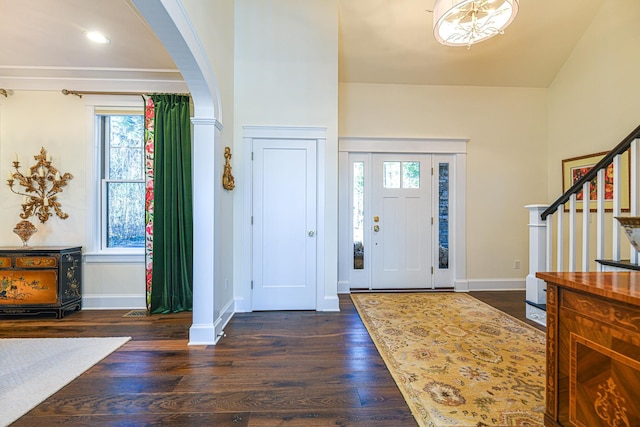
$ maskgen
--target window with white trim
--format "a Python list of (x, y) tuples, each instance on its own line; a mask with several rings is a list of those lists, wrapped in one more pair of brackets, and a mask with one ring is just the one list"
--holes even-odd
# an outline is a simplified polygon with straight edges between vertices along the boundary
[(143, 248), (145, 241), (145, 187), (144, 164), (145, 160), (144, 139), (144, 116), (142, 111), (122, 111), (96, 110), (95, 117), (97, 142), (99, 159), (96, 163), (99, 180), (100, 224), (99, 248), (103, 251)]

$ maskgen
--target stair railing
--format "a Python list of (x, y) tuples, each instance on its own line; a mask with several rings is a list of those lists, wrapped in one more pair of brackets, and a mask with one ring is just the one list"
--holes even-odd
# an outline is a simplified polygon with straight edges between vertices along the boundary
[[(589, 266), (592, 260), (590, 252), (590, 223), (593, 215), (589, 214), (591, 205), (590, 194), (591, 181), (597, 177), (596, 191), (597, 197), (595, 216), (596, 220), (596, 250), (595, 259), (605, 259), (605, 235), (606, 231), (604, 189), (606, 169), (613, 163), (613, 191), (611, 229), (609, 234), (612, 239), (612, 247), (611, 260), (620, 261), (621, 235), (621, 229), (615, 217), (621, 215), (622, 184), (622, 155), (629, 150), (630, 211), (633, 215), (637, 214), (637, 199), (636, 195), (637, 179), (637, 140), (640, 136), (640, 125), (606, 155), (591, 169), (577, 181), (562, 195), (541, 213), (541, 219), (547, 222), (547, 237), (552, 236), (553, 231), (548, 217), (557, 214), (556, 266), (555, 271), (576, 271), (576, 262), (579, 253), (582, 259), (582, 271), (589, 271)], [(577, 194), (582, 190), (582, 246), (580, 250), (576, 246), (577, 239), (579, 232), (576, 220), (576, 214), (578, 207)], [(564, 220), (563, 216), (567, 202), (569, 219), (568, 240), (568, 263), (566, 269), (564, 261)], [(545, 271), (553, 271), (551, 254), (552, 252), (551, 239), (547, 240), (547, 255)], [(631, 248), (631, 263), (637, 264), (637, 252)]]
[[(620, 216), (622, 211), (621, 205), (623, 184), (622, 179), (622, 155), (629, 151), (629, 193), (630, 213), (633, 217), (638, 215), (637, 193), (638, 189), (638, 167), (637, 162), (640, 126), (638, 126), (563, 194), (555, 201), (549, 205), (530, 205), (525, 207), (530, 210), (529, 221), (530, 234), (529, 271), (526, 280), (527, 317), (544, 324), (544, 307), (546, 303), (545, 283), (535, 277), (535, 273), (541, 271), (564, 271), (575, 272), (577, 268), (577, 260), (581, 258), (581, 271), (588, 273), (592, 260), (602, 260), (609, 257), (613, 261), (621, 261), (621, 244), (627, 240), (621, 234), (621, 228), (615, 217)], [(605, 192), (605, 175), (607, 168), (613, 163), (613, 185), (612, 214), (608, 228), (606, 223)], [(591, 183), (596, 177), (596, 212), (591, 212)], [(596, 217), (595, 258), (591, 248), (591, 220)], [(630, 263), (638, 265), (638, 253), (630, 244)], [(605, 240), (609, 235), (611, 239), (611, 254), (605, 254)], [(578, 225), (577, 214), (580, 204), (582, 208), (582, 223)], [(582, 191), (583, 198), (580, 202), (576, 196)], [(577, 243), (580, 236), (582, 245), (578, 248)], [(597, 272), (602, 270), (601, 264), (597, 264)], [(565, 251), (569, 257), (565, 261)], [(556, 227), (554, 240), (554, 222)], [(553, 256), (555, 251), (555, 267)], [(564, 251), (567, 244), (568, 250)]]

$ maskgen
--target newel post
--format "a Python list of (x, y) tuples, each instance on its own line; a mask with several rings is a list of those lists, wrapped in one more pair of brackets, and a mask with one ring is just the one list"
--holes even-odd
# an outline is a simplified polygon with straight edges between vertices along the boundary
[(545, 291), (546, 285), (544, 281), (535, 277), (536, 272), (547, 271), (546, 259), (547, 241), (547, 221), (541, 219), (541, 214), (549, 205), (535, 205), (528, 205), (524, 207), (529, 210), (529, 273), (526, 278), (526, 301), (536, 304), (546, 304), (546, 295)]

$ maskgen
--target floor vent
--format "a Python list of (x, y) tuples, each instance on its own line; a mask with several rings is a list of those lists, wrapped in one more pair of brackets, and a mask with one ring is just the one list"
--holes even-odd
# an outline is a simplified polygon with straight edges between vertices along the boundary
[(147, 311), (145, 310), (132, 310), (122, 316), (124, 317), (143, 317), (147, 316)]

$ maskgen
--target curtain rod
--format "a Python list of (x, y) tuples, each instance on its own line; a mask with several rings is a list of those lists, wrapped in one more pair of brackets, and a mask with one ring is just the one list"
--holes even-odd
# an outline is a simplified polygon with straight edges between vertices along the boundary
[[(61, 94), (68, 95), (75, 95), (82, 99), (82, 95), (108, 95), (129, 96), (142, 96), (149, 95), (149, 92), (110, 92), (88, 91), (75, 91), (71, 90), (63, 89)], [(179, 93), (175, 95), (191, 96), (189, 93)]]

